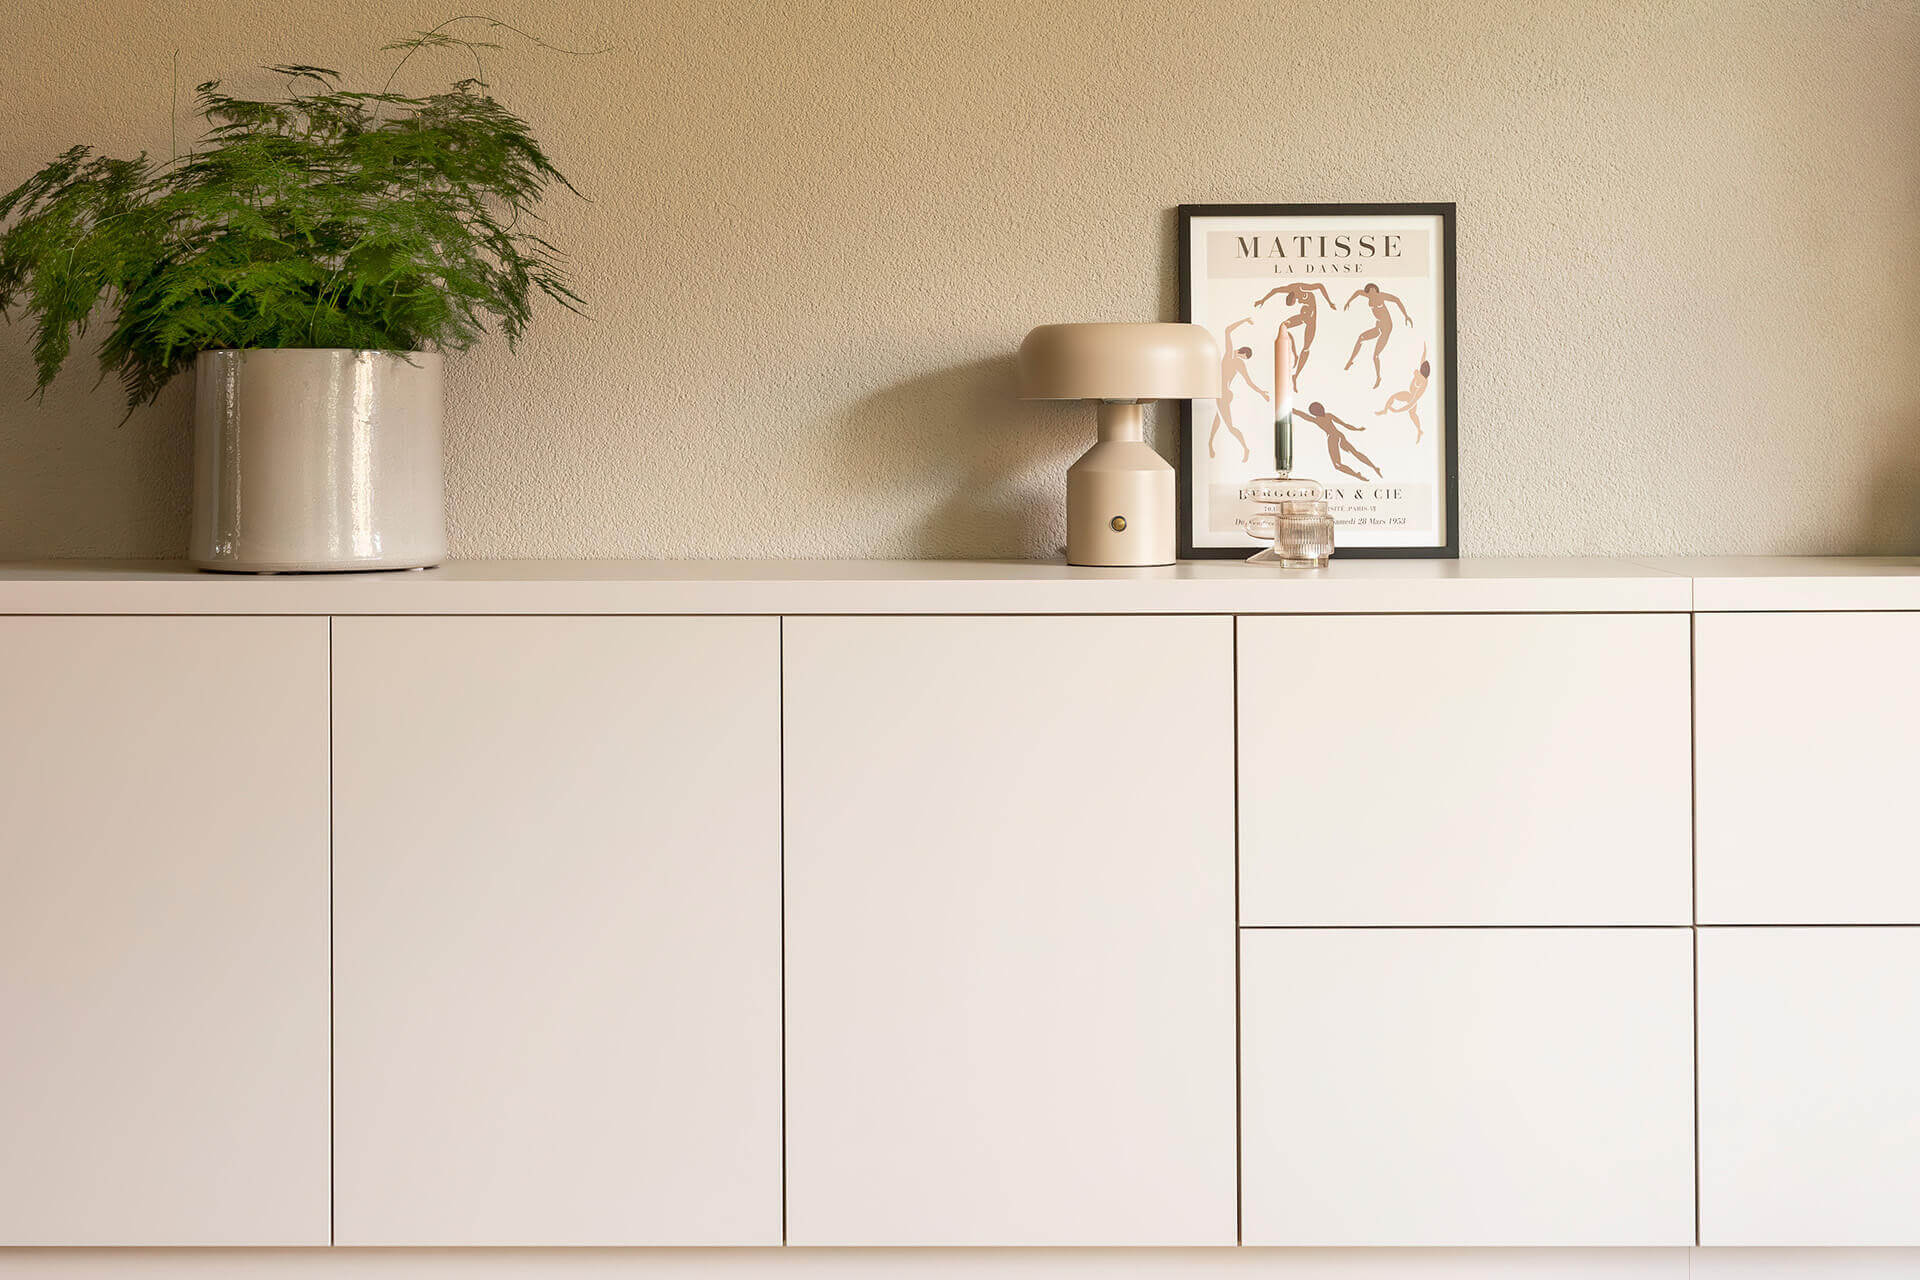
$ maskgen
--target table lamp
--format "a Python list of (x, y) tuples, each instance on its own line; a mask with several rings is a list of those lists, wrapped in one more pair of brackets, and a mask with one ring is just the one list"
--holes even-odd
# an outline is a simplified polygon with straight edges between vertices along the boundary
[(1213, 338), (1201, 325), (1161, 323), (1074, 323), (1037, 326), (1023, 340), (1018, 359), (1022, 398), (1097, 400), (1097, 443), (1069, 469), (1067, 483), (1067, 562), (1090, 566), (1149, 566), (1173, 564), (1176, 544), (1175, 472), (1144, 439), (1142, 400), (1208, 398), (1218, 394), (1221, 356)]

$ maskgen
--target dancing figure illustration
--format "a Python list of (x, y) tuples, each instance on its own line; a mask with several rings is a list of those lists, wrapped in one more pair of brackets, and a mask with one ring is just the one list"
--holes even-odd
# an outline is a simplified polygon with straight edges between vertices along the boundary
[(1252, 324), (1252, 316), (1231, 323), (1224, 333), (1226, 353), (1221, 363), (1221, 388), (1215, 403), (1215, 416), (1208, 440), (1208, 457), (1215, 457), (1215, 441), (1219, 428), (1224, 424), (1231, 435), (1243, 448), (1243, 462), (1250, 460), (1250, 449), (1245, 437), (1233, 424), (1231, 411), (1235, 378), (1243, 379), (1263, 399), (1270, 399), (1270, 395), (1253, 381), (1247, 362), (1253, 352), (1249, 346), (1233, 346), (1233, 333), (1242, 326)]
[(1412, 376), (1406, 390), (1391, 394), (1382, 409), (1376, 412), (1376, 417), (1396, 412), (1405, 412), (1416, 429), (1416, 444), (1423, 438), (1423, 430), (1418, 414), (1418, 404), (1424, 393), (1431, 375), (1431, 367), (1427, 355), (1427, 347), (1423, 344), (1420, 364)]
[(1303, 411), (1295, 410), (1295, 416), (1303, 418), (1319, 427), (1327, 434), (1329, 458), (1336, 470), (1365, 482), (1369, 477), (1343, 463), (1342, 454), (1349, 454), (1361, 463), (1375, 471), (1375, 479), (1383, 478), (1379, 468), (1366, 455), (1356, 448), (1340, 428), (1359, 433), (1363, 428), (1345, 421), (1325, 409), (1321, 402), (1315, 401)]
[(1349, 370), (1364, 346), (1370, 339), (1375, 341), (1372, 356), (1376, 374), (1375, 389), (1381, 385), (1381, 355), (1393, 329), (1388, 303), (1398, 306), (1404, 319), (1411, 326), (1411, 319), (1402, 301), (1393, 295), (1382, 292), (1376, 284), (1370, 282), (1352, 295), (1342, 309), (1350, 307), (1355, 300), (1365, 297), (1371, 310), (1374, 324), (1357, 339), (1352, 353), (1344, 368)]
[[(1308, 356), (1315, 334), (1317, 319), (1317, 303), (1313, 295), (1315, 289), (1324, 298), (1330, 310), (1335, 308), (1334, 300), (1323, 283), (1296, 283), (1273, 289), (1252, 305), (1257, 309), (1276, 295), (1282, 295), (1285, 305), (1300, 307), (1298, 311), (1283, 322), (1282, 329), (1300, 326), (1301, 332), (1291, 372), (1291, 383), (1296, 391), (1298, 376)], [(1279, 347), (1279, 335), (1276, 333), (1276, 352)], [(1276, 383), (1280, 375), (1276, 364)]]

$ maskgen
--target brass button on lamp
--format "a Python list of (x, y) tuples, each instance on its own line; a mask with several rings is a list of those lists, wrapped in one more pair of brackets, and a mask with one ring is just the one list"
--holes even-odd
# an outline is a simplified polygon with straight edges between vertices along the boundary
[(1176, 542), (1175, 473), (1144, 439), (1142, 400), (1209, 398), (1218, 392), (1220, 353), (1211, 335), (1198, 325), (1154, 323), (1077, 323), (1045, 325), (1033, 329), (1022, 343), (1018, 361), (1022, 398), (1097, 400), (1097, 443), (1069, 469), (1067, 497), (1068, 563), (1093, 566), (1154, 566), (1174, 563)]

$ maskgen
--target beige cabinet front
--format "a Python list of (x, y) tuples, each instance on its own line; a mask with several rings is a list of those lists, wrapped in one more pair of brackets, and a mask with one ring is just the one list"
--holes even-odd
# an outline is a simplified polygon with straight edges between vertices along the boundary
[(329, 1241), (327, 1019), (327, 624), (326, 618), (0, 617), (0, 1245), (325, 1245)]
[(787, 1049), (789, 1243), (810, 1245), (1231, 1244), (1235, 1238), (1233, 826), (1231, 622), (1225, 618), (789, 618), (785, 628)]
[(1251, 1246), (1664, 1246), (1694, 1242), (1692, 932), (1686, 928), (1396, 929), (1247, 929), (1242, 944), (1244, 1239)]
[(1920, 975), (1920, 927), (1748, 928), (1699, 929), (1700, 1232), (1702, 1245), (1920, 1246)]
[(343, 618), (334, 621), (335, 1069), (337, 1235), (339, 1244), (505, 1245), (778, 1244), (781, 1238), (778, 622), (770, 618)]
[(1238, 643), (1242, 921), (1251, 925), (1685, 924), (1691, 921), (1689, 621), (1684, 615), (1242, 617)]
[(1912, 796), (1920, 755), (1920, 612), (1710, 614), (1696, 619), (1696, 658), (1699, 918), (1702, 923), (1920, 923), (1920, 857), (1916, 857)]

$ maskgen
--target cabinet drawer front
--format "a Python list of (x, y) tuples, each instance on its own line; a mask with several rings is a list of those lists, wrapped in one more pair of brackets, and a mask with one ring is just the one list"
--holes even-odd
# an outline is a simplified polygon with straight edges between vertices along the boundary
[(339, 1243), (479, 1245), (774, 1244), (780, 1243), (778, 623), (770, 618), (346, 618), (335, 621), (336, 1145)]
[(1238, 647), (1242, 922), (1250, 925), (1433, 924), (1671, 924), (1691, 921), (1688, 618), (1675, 615), (1491, 616), (1241, 618)]
[(786, 625), (788, 1235), (792, 1244), (1232, 1244), (1234, 1237), (1234, 982), (1230, 622), (1225, 618), (1053, 619), (789, 619)]
[(1920, 923), (1920, 871), (1912, 796), (1920, 751), (1920, 614), (1910, 613), (1705, 614), (1698, 619), (1696, 660), (1699, 919), (1706, 923)]
[(0, 1245), (324, 1245), (328, 1243), (327, 626), (326, 618), (0, 618)]
[(1686, 1245), (1694, 1240), (1690, 932), (1677, 929), (1255, 929), (1242, 933), (1242, 994), (1244, 1241), (1250, 1245)]
[(1700, 1241), (1706, 1245), (1920, 1245), (1920, 958), (1920, 928), (1702, 928), (1699, 941)]

